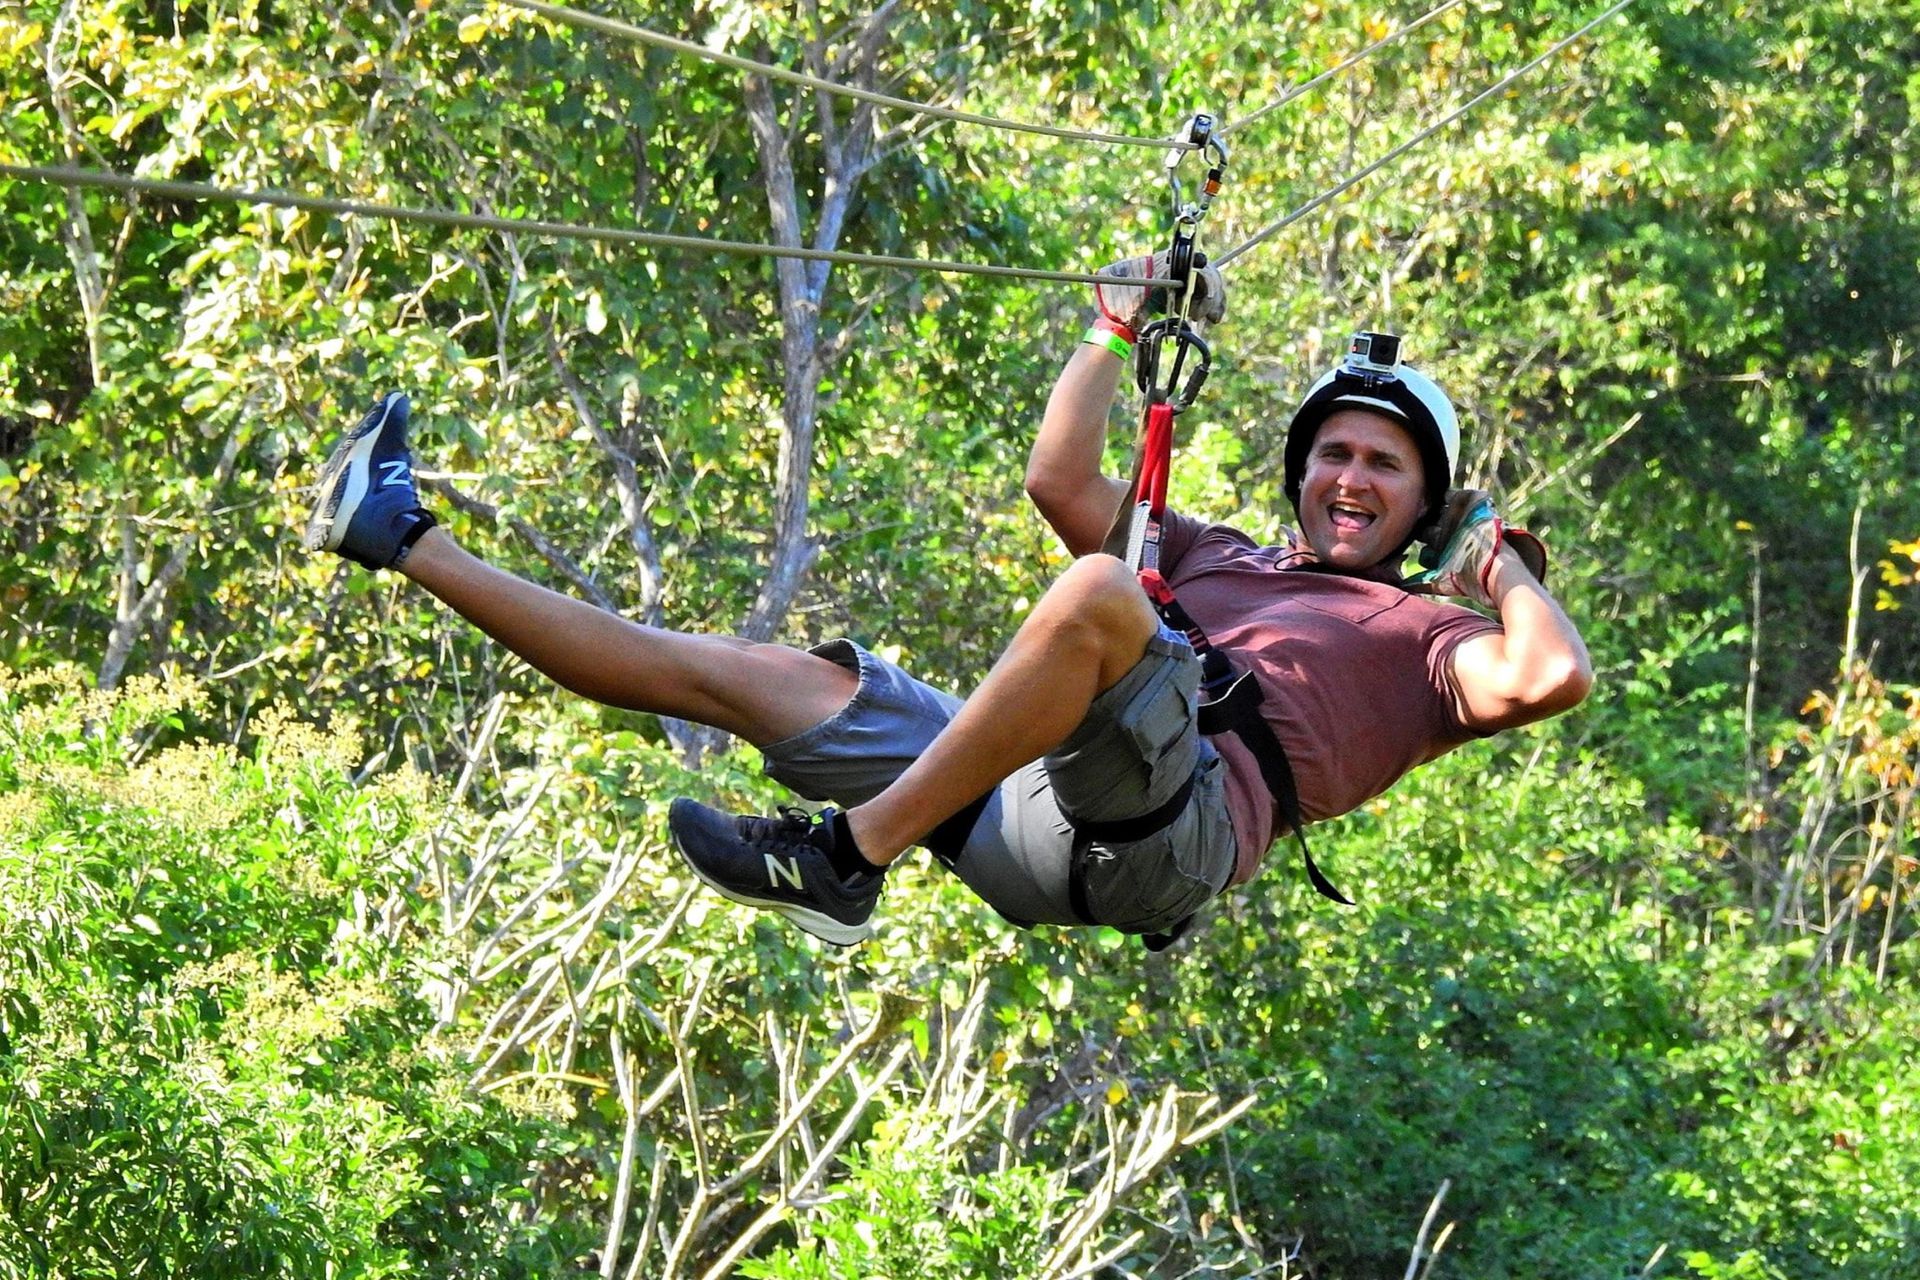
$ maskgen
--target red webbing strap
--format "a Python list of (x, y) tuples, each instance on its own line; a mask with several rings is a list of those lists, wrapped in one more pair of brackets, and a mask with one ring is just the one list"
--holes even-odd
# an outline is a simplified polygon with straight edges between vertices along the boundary
[[(1166, 489), (1171, 457), (1173, 407), (1162, 399), (1151, 400), (1144, 408), (1125, 497), (1121, 501), (1099, 551), (1126, 562), (1130, 568), (1139, 569), (1138, 553), (1143, 543), (1147, 521), (1150, 514), (1157, 520), (1164, 519)], [(1157, 512), (1154, 505), (1156, 481), (1159, 498)]]
[(1159, 399), (1148, 406), (1141, 450), (1141, 463), (1133, 504), (1133, 518), (1126, 559), (1129, 566), (1138, 572), (1157, 569), (1165, 514), (1173, 435), (1174, 409), (1170, 403)]

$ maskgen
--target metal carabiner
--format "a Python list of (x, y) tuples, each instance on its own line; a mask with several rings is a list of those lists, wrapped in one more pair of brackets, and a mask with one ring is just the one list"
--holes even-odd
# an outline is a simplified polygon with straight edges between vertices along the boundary
[(1199, 112), (1190, 118), (1174, 136), (1174, 141), (1183, 144), (1169, 150), (1163, 166), (1171, 189), (1174, 215), (1178, 218), (1187, 208), (1179, 175), (1185, 157), (1191, 151), (1205, 152), (1210, 144), (1214, 122), (1210, 114)]
[[(1177, 221), (1183, 219), (1196, 223), (1203, 217), (1220, 188), (1228, 162), (1228, 154), (1224, 145), (1213, 137), (1215, 122), (1210, 114), (1200, 112), (1191, 117), (1184, 128), (1184, 148), (1170, 150), (1164, 165), (1171, 191), (1173, 212)], [(1196, 200), (1187, 202), (1179, 176), (1180, 165), (1189, 151), (1200, 153), (1210, 164)]]
[[(1135, 350), (1137, 387), (1151, 400), (1165, 400), (1176, 414), (1192, 405), (1211, 371), (1211, 351), (1207, 343), (1181, 317), (1169, 316), (1151, 322), (1139, 334)], [(1169, 337), (1175, 343), (1175, 356), (1163, 382), (1160, 375), (1162, 345)], [(1182, 375), (1190, 352), (1197, 355), (1197, 363), (1182, 383)]]
[[(1192, 295), (1194, 269), (1203, 264), (1194, 247), (1198, 226), (1221, 187), (1228, 158), (1225, 146), (1214, 138), (1215, 117), (1202, 111), (1191, 117), (1183, 129), (1185, 148), (1169, 151), (1165, 166), (1173, 200), (1174, 228), (1168, 255), (1168, 278), (1173, 286), (1166, 310), (1178, 316), (1184, 328)], [(1190, 148), (1211, 162), (1195, 201), (1186, 201), (1179, 177), (1181, 163)]]

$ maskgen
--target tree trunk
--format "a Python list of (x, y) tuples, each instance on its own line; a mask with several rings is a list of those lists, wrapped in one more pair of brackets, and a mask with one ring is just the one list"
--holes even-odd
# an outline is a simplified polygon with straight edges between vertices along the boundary
[[(819, 301), (825, 289), (812, 289), (805, 263), (796, 258), (775, 259), (781, 312), (783, 380), (772, 555), (766, 578), (740, 632), (745, 638), (765, 643), (778, 632), (817, 550), (807, 533), (812, 449), (817, 424)], [(778, 121), (771, 87), (764, 78), (749, 79), (746, 94), (748, 119), (757, 144), (775, 244), (797, 248), (804, 245), (790, 144)]]
[[(817, 426), (820, 383), (832, 341), (821, 336), (821, 311), (832, 272), (829, 262), (776, 259), (782, 326), (782, 428), (777, 470), (773, 550), (766, 578), (740, 632), (745, 638), (765, 642), (777, 635), (820, 548), (808, 533), (812, 452)], [(873, 107), (863, 101), (843, 123), (836, 119), (833, 99), (823, 94), (814, 103), (823, 171), (811, 248), (837, 249), (851, 203), (873, 158)], [(770, 84), (755, 76), (746, 85), (747, 115), (758, 148), (774, 243), (788, 247), (806, 247), (792, 159), (791, 133), (780, 126)], [(869, 16), (857, 40), (856, 75), (863, 87), (872, 87), (877, 56), (896, 8), (890, 3)], [(825, 37), (817, 34), (806, 51), (807, 62), (824, 71), (828, 65)]]
[[(67, 214), (61, 228), (62, 240), (73, 270), (88, 346), (90, 376), (94, 386), (101, 386), (107, 377), (103, 358), (101, 326), (108, 290), (81, 192), (70, 186), (62, 193)], [(50, 102), (58, 119), (63, 161), (70, 166), (81, 162), (80, 150), (84, 143), (69, 92), (72, 77), (60, 51), (71, 27), (76, 25), (76, 0), (67, 0), (48, 34), (43, 60)]]

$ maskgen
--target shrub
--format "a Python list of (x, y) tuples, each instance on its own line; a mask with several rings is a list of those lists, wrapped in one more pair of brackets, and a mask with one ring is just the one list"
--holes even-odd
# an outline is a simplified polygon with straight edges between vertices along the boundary
[(252, 751), (202, 743), (175, 745), (134, 761), (195, 694), (138, 681), (120, 696), (86, 692), (69, 672), (0, 677), (1, 768), (11, 790), (0, 816), (0, 1191), (5, 1210), (0, 1272), (53, 1278), (145, 1273), (214, 1277), (555, 1274), (574, 1246), (516, 1209), (529, 1168), (547, 1138), (543, 1124), (467, 1093), (453, 1053), (421, 999), (415, 961), (396, 945), (395, 913), (411, 912), (404, 870), (390, 855), (431, 811), (429, 787), (407, 770), (357, 789), (346, 767), (361, 751), (350, 727), (317, 730), (276, 711), (260, 717)]

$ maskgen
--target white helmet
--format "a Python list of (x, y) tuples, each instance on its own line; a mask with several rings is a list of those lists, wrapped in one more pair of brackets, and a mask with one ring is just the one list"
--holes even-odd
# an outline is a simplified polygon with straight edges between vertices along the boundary
[(1447, 395), (1429, 377), (1399, 362), (1400, 338), (1394, 335), (1367, 332), (1353, 335), (1346, 359), (1314, 384), (1289, 423), (1284, 450), (1284, 491), (1297, 512), (1311, 443), (1321, 423), (1340, 408), (1360, 408), (1383, 414), (1406, 428), (1420, 451), (1425, 473), (1427, 511), (1439, 511), (1453, 483), (1460, 439), (1457, 415)]

